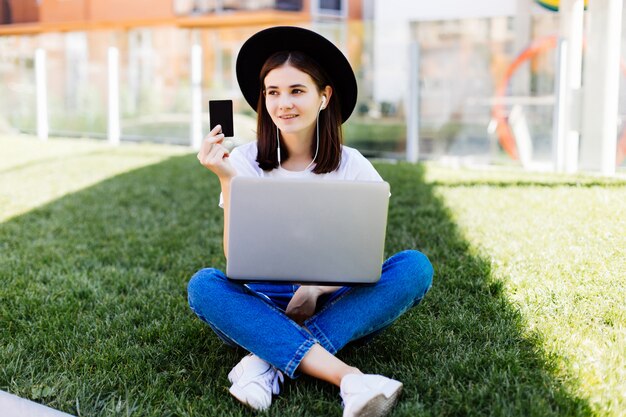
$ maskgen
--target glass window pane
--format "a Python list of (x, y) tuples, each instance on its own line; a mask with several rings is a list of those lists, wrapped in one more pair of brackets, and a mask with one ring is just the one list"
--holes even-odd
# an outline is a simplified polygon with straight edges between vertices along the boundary
[(341, 0), (319, 0), (319, 5), (320, 9), (327, 10), (341, 11)]

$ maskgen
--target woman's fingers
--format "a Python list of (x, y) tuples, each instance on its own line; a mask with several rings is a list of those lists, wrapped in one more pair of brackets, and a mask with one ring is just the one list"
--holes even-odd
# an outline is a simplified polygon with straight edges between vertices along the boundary
[(199, 155), (199, 159), (202, 164), (203, 165), (208, 168), (216, 167), (223, 163), (224, 158), (229, 157), (229, 152), (227, 148), (220, 144), (214, 144), (210, 150), (210, 151), (203, 155)]
[(220, 162), (226, 157), (229, 155), (228, 149), (219, 143), (214, 145), (213, 146), (211, 150), (207, 156), (207, 159), (213, 163), (214, 164), (216, 164)]
[(216, 135), (208, 135), (205, 139), (205, 143), (210, 144), (219, 143), (223, 142), (225, 136), (221, 133), (220, 133)]
[(221, 143), (224, 139), (225, 135), (221, 132), (221, 127), (220, 125), (216, 125), (209, 133), (205, 138), (203, 142), (203, 145), (210, 145), (216, 143)]
[(218, 124), (209, 132), (208, 136), (214, 136), (221, 132), (222, 126)]
[(216, 125), (202, 142), (201, 147), (197, 155), (197, 158), (201, 164), (212, 171), (220, 177), (233, 177), (236, 173), (226, 158), (229, 158), (230, 152), (227, 147), (223, 145), (224, 139), (224, 134), (221, 133), (221, 125)]
[(214, 131), (219, 127), (219, 125), (209, 133), (204, 139), (201, 144), (200, 149), (196, 157), (202, 162), (211, 151), (215, 144), (219, 144), (223, 142), (224, 138), (224, 134), (217, 134), (213, 135)]

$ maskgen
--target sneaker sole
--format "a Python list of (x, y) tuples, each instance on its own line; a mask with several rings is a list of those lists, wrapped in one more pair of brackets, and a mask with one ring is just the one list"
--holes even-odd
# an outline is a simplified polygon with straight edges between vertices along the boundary
[(264, 408), (253, 405), (249, 403), (245, 391), (235, 384), (229, 388), (230, 394), (243, 404), (254, 410), (259, 411), (263, 411), (269, 408), (268, 406)]
[(355, 405), (352, 410), (345, 410), (343, 417), (379, 417), (387, 415), (396, 403), (402, 391), (403, 385), (400, 381), (391, 380), (381, 388), (379, 393), (369, 399), (362, 404)]
[(235, 384), (239, 379), (239, 378), (236, 371), (240, 366), (241, 365), (237, 365), (229, 372), (228, 377), (228, 379), (231, 384)]

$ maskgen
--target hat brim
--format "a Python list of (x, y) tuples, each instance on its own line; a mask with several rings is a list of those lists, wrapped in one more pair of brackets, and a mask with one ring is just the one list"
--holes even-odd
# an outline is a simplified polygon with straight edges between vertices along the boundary
[(282, 51), (299, 51), (307, 55), (317, 62), (329, 76), (339, 98), (341, 107), (342, 123), (346, 121), (352, 113), (356, 104), (357, 96), (357, 85), (354, 73), (347, 59), (339, 49), (331, 42), (322, 36), (312, 31), (297, 27), (279, 26), (263, 30), (255, 34), (244, 43), (238, 55), (236, 63), (236, 75), (241, 90), (248, 104), (256, 111), (261, 87), (259, 77), (261, 69), (265, 62), (272, 54)]

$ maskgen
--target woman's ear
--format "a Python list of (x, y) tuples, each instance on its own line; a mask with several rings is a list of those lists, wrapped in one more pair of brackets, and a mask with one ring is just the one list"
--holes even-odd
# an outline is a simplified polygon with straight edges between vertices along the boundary
[(332, 87), (329, 85), (328, 85), (321, 91), (324, 101), (323, 108), (325, 108), (327, 107), (333, 92)]

